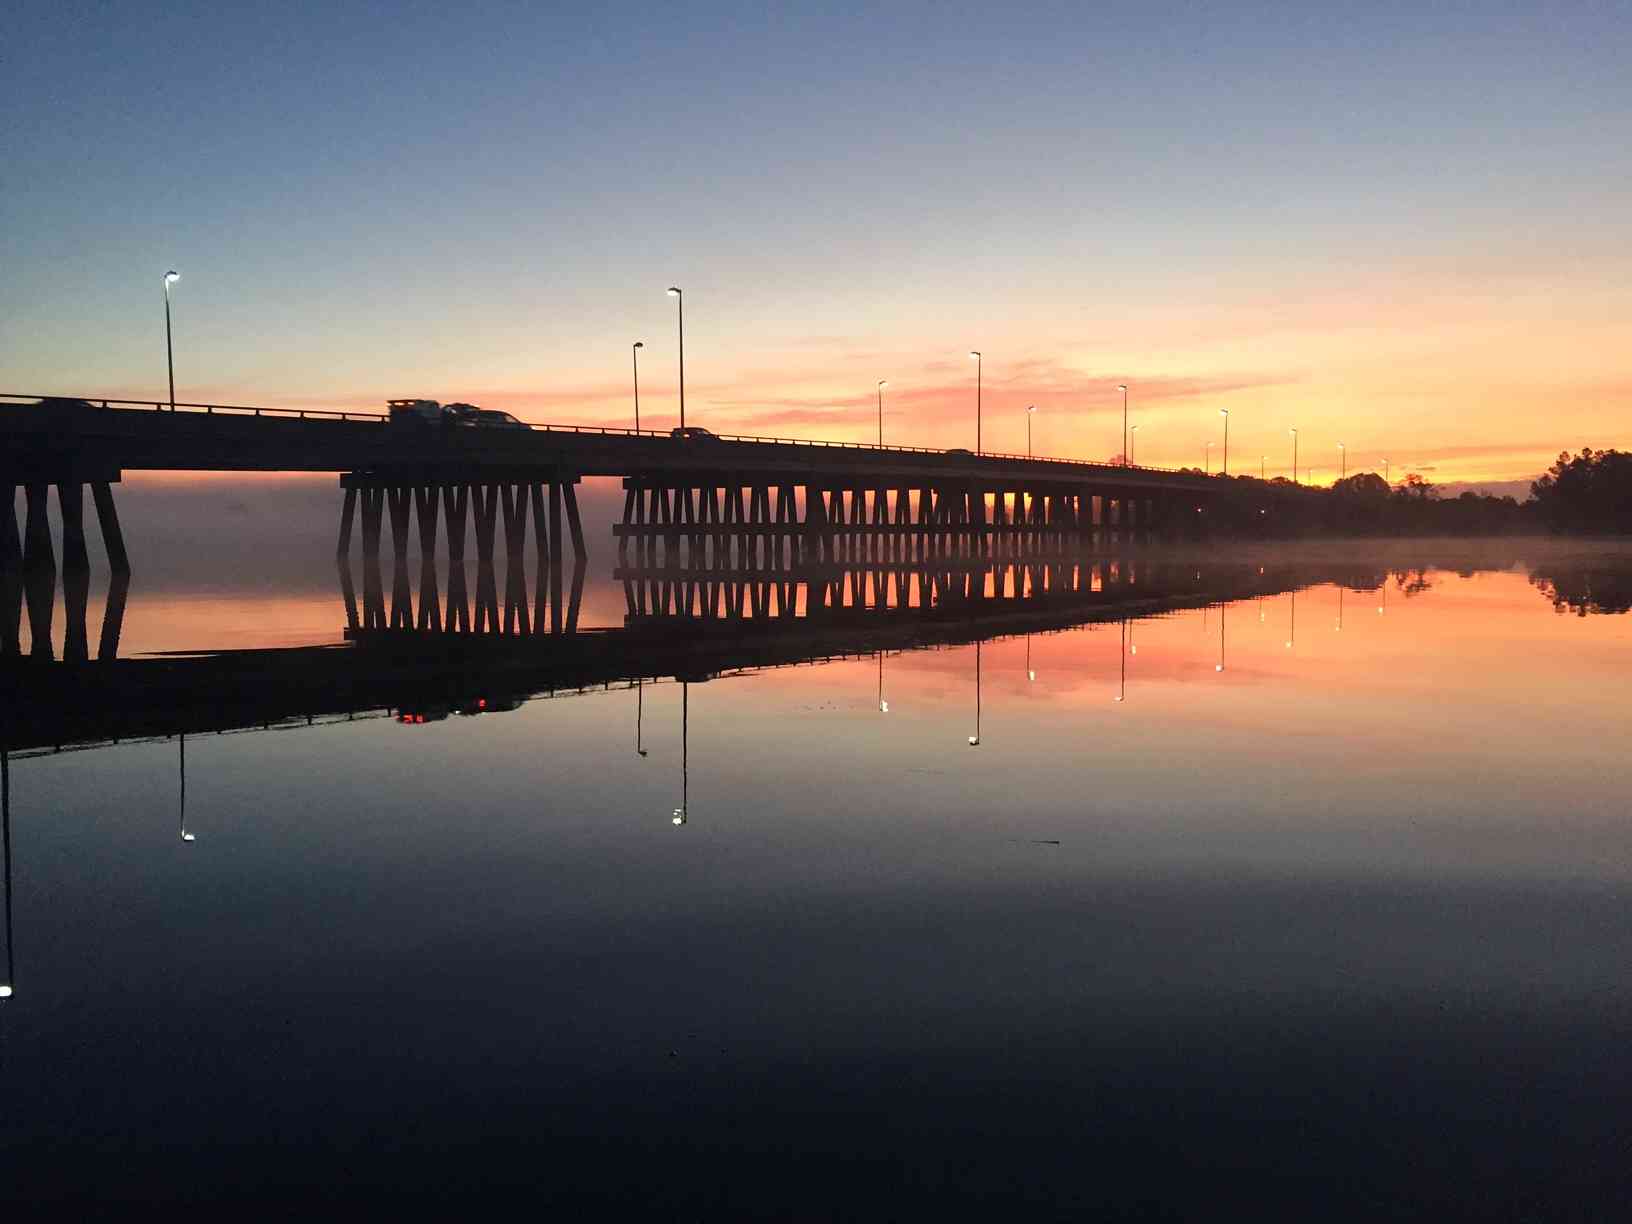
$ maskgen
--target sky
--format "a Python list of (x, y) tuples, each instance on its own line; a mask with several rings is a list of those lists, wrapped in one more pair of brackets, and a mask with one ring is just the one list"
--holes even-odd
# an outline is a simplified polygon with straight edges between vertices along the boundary
[(1024, 452), (1028, 403), (1037, 453), (1103, 459), (1122, 451), (1120, 383), (1127, 382), (1136, 462), (1219, 465), (1229, 409), (1231, 470), (1289, 474), (1296, 426), (1301, 470), (1323, 483), (1347, 469), (1418, 471), (1439, 483), (1526, 479), (1566, 448), (1632, 446), (1632, 250), (1632, 4), (841, 5), (536, 5), (106, 6), (25, 3), (10, 16), (0, 54), (1, 393), (164, 398), (163, 271), (173, 267), (177, 398), (197, 402), (372, 408), (397, 395), (478, 402), (542, 423), (632, 424), (632, 343), (640, 339), (642, 425), (677, 422), (676, 283), (685, 289), (687, 421), (723, 432), (870, 441), (882, 378), (887, 442), (974, 446), (978, 348), (984, 449)]

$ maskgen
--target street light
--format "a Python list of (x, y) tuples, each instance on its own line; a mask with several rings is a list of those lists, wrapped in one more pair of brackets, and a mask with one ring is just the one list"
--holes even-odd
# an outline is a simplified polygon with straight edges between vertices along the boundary
[(981, 409), (983, 370), (983, 360), (982, 353), (978, 351), (970, 351), (969, 356), (977, 362), (977, 441), (976, 454), (980, 454), (982, 449), (981, 428)]
[(1136, 438), (1135, 436), (1139, 427), (1137, 424), (1130, 427), (1129, 442), (1129, 453), (1128, 458), (1130, 467), (1132, 464), (1132, 452)]
[(180, 273), (172, 269), (165, 273), (163, 281), (165, 308), (167, 356), (167, 364), (169, 383), (169, 395), (170, 411), (175, 412), (175, 392), (174, 381), (170, 286), (180, 280)]
[(882, 431), (882, 390), (888, 385), (886, 380), (879, 380), (877, 384), (878, 406), (878, 416), (877, 420), (878, 438), (878, 444), (881, 448), (883, 444)]
[(1032, 458), (1032, 420), (1035, 410), (1035, 405), (1028, 405), (1026, 409), (1027, 437), (1027, 457)]
[(638, 434), (640, 427), (638, 368), (638, 352), (644, 347), (643, 342), (637, 341), (632, 344), (633, 381), (634, 391), (634, 411), (635, 429)]
[(1340, 454), (1340, 460), (1341, 472), (1340, 479), (1346, 479), (1346, 447), (1344, 443), (1340, 441), (1337, 444)]
[(1123, 466), (1129, 466), (1128, 450), (1129, 440), (1128, 413), (1128, 385), (1119, 383), (1118, 388), (1123, 393)]
[(1293, 478), (1295, 485), (1298, 481), (1298, 471), (1297, 448), (1298, 430), (1294, 427), (1289, 430), (1290, 435), (1293, 440)]
[(1222, 464), (1222, 474), (1228, 476), (1228, 438), (1229, 410), (1222, 408), (1218, 411), (1224, 418), (1224, 440)]
[(680, 287), (670, 286), (666, 292), (677, 299), (677, 318), (679, 349), (680, 428), (685, 429), (685, 392), (684, 369), (683, 318), (683, 295)]
[(1385, 457), (1382, 461), (1385, 467), (1385, 485), (1391, 487), (1391, 483), (1389, 473), (1390, 469), (1389, 468), (1390, 461)]

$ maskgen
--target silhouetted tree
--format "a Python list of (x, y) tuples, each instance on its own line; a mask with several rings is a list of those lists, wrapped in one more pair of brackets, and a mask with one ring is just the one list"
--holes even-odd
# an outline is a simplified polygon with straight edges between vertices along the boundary
[(1625, 534), (1632, 533), (1632, 454), (1611, 449), (1595, 452), (1589, 448), (1585, 448), (1574, 458), (1563, 451), (1547, 473), (1532, 484), (1531, 491), (1541, 519), (1555, 531)]

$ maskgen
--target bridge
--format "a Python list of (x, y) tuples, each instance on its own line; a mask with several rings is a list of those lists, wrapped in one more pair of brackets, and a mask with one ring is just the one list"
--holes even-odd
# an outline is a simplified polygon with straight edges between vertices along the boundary
[[(129, 563), (112, 490), (126, 471), (335, 472), (341, 477), (339, 552), (345, 556), (360, 522), (365, 561), (378, 558), (388, 521), (399, 575), (405, 572), (411, 517), (427, 559), (445, 536), (449, 561), (462, 561), (473, 529), (478, 564), (491, 567), (500, 535), (511, 573), (518, 573), (531, 536), (540, 588), (561, 625), (565, 558), (580, 566), (588, 554), (575, 489), (584, 477), (622, 477), (623, 519), (612, 528), (621, 564), (714, 566), (830, 564), (866, 559), (906, 564), (1130, 547), (1161, 537), (1193, 533), (1227, 507), (1278, 503), (1308, 491), (1159, 468), (967, 451), (723, 435), (679, 438), (663, 431), (538, 424), (510, 428), (400, 424), (374, 413), (0, 395), (0, 655), (19, 654), (25, 604), (34, 652), (49, 651), (58, 570), (49, 520), (50, 489), (56, 488), (62, 540), (61, 587), (69, 625), (64, 655), (71, 661), (90, 658), (82, 626), (89, 571), (84, 502), (88, 485), (116, 587), (129, 582)], [(15, 510), (17, 488), (24, 490), (24, 522)]]

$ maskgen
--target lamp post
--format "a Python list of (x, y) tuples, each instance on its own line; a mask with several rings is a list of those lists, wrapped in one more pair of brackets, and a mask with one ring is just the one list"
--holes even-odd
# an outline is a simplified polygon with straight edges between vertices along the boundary
[(165, 307), (167, 357), (170, 411), (175, 412), (175, 397), (171, 313), (171, 298), (170, 289), (172, 284), (180, 280), (179, 272), (172, 269), (165, 273), (163, 280)]
[(680, 287), (670, 286), (666, 292), (677, 299), (677, 321), (678, 341), (680, 428), (685, 429), (685, 393), (684, 370), (683, 313), (683, 295)]
[(1340, 454), (1340, 469), (1341, 467), (1340, 479), (1346, 479), (1346, 447), (1344, 443), (1340, 441), (1337, 444)]
[(877, 398), (878, 396), (877, 417), (878, 444), (881, 448), (883, 444), (882, 427), (882, 390), (888, 385), (886, 380), (879, 380), (877, 384)]
[(1129, 440), (1128, 413), (1128, 385), (1119, 383), (1118, 388), (1123, 394), (1123, 466), (1129, 466), (1128, 450)]
[(983, 357), (980, 351), (970, 351), (969, 356), (977, 362), (977, 440), (976, 455), (980, 454), (982, 449), (981, 425), (982, 405)]
[(1222, 464), (1221, 474), (1228, 476), (1228, 438), (1229, 410), (1222, 407), (1219, 411), (1224, 419), (1224, 434)]
[(1132, 461), (1133, 457), (1132, 453), (1136, 440), (1136, 436), (1139, 426), (1134, 424), (1130, 429), (1129, 438), (1129, 456), (1128, 454), (1129, 465), (1132, 466)]
[(1028, 459), (1032, 457), (1032, 420), (1035, 410), (1035, 405), (1028, 405), (1026, 409), (1027, 439), (1027, 455)]
[(637, 341), (632, 346), (633, 383), (634, 395), (634, 426), (637, 433), (640, 429), (639, 394), (638, 371), (638, 352), (644, 347), (643, 342)]
[(1385, 457), (1382, 461), (1385, 467), (1385, 485), (1391, 488), (1390, 473), (1390, 461)]
[(1298, 471), (1297, 448), (1298, 430), (1294, 427), (1288, 431), (1293, 441), (1293, 470), (1292, 472), (1294, 484), (1298, 483)]

